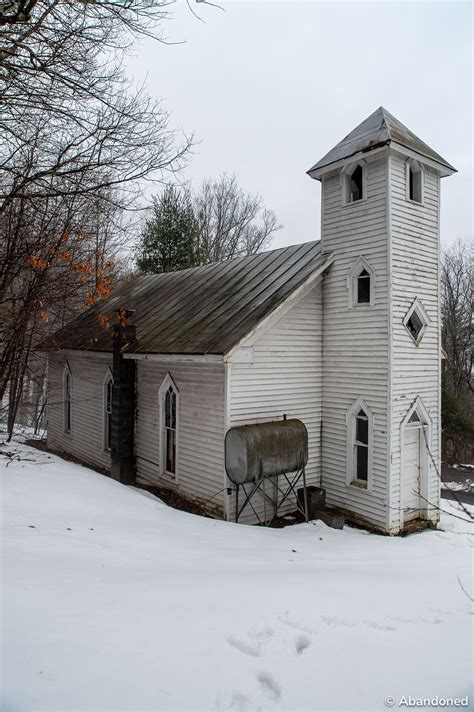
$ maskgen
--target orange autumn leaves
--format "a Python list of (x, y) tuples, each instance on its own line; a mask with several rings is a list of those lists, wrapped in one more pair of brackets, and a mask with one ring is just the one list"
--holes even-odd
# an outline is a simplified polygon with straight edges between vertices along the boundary
[(110, 318), (105, 314), (101, 314), (101, 313), (96, 316), (96, 317), (99, 324), (104, 330), (111, 330), (112, 326), (110, 320)]
[[(29, 255), (27, 259), (30, 267), (36, 270), (46, 270), (55, 266), (62, 266), (78, 275), (78, 282), (84, 289), (84, 294), (81, 309), (97, 304), (100, 300), (108, 297), (112, 290), (112, 277), (111, 273), (115, 265), (113, 261), (104, 259), (104, 253), (98, 249), (90, 250), (87, 259), (74, 259), (71, 250), (65, 249), (57, 249), (48, 255)], [(44, 301), (38, 304), (38, 316), (46, 324), (49, 320), (49, 315)], [(90, 240), (90, 237), (86, 231), (81, 230), (74, 237), (74, 246), (81, 241)], [(101, 327), (105, 329), (110, 329), (109, 318), (103, 314), (98, 314), (97, 319)], [(60, 243), (67, 243), (71, 237), (66, 233), (60, 237)]]
[(28, 258), (29, 265), (37, 269), (41, 269), (46, 267), (48, 266), (48, 262), (44, 259), (43, 258), (39, 258), (31, 254)]

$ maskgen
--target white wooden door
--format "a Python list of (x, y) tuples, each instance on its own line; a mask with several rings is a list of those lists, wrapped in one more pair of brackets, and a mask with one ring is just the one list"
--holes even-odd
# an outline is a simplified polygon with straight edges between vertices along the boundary
[(421, 487), (420, 466), (420, 440), (421, 430), (420, 426), (407, 426), (404, 432), (403, 457), (403, 489), (402, 498), (405, 522), (418, 518), (420, 515), (421, 502), (420, 491)]

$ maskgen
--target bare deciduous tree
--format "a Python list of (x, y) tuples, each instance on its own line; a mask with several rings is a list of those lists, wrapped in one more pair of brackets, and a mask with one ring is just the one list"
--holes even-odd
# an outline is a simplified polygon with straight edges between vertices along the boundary
[(199, 235), (199, 252), (201, 264), (219, 261), (241, 255), (253, 254), (262, 250), (269, 245), (272, 235), (281, 228), (274, 212), (263, 207), (262, 198), (244, 192), (239, 186), (235, 175), (230, 176), (225, 174), (216, 180), (206, 180), (195, 197), (194, 202)]
[(103, 295), (109, 287), (123, 212), (137, 205), (144, 180), (163, 180), (165, 172), (177, 170), (189, 145), (189, 139), (178, 140), (159, 101), (149, 98), (142, 87), (134, 90), (121, 71), (125, 52), (139, 33), (162, 40), (161, 27), (169, 12), (169, 0), (97, 0), (89, 2), (62, 0), (12, 0), (2, 4), (0, 15), (0, 76), (3, 108), (0, 123), (0, 307), (3, 313), (0, 328), (0, 400), (8, 387), (10, 394), (10, 421), (14, 420), (26, 376), (32, 369), (31, 351), (48, 330), (61, 324), (85, 304)]
[(472, 352), (472, 249), (467, 241), (459, 240), (442, 252), (441, 267), (442, 299), (442, 342), (447, 355), (446, 371), (448, 372), (454, 388), (458, 389), (463, 386), (469, 386), (472, 390), (472, 385), (470, 381)]
[[(120, 220), (121, 212), (118, 207), (113, 208), (109, 199), (95, 195), (28, 201), (14, 201), (3, 215), (4, 231), (0, 245), (0, 291), (3, 317), (0, 326), (0, 401), (8, 388), (9, 430), (13, 425), (20, 401), (43, 394), (44, 357), (34, 353), (34, 348), (42, 338), (63, 325), (82, 308), (108, 295), (120, 256), (120, 251), (126, 235), (121, 229)], [(42, 407), (41, 397), (34, 410)]]
[(459, 240), (444, 251), (441, 260), (441, 277), (442, 341), (446, 354), (443, 371), (442, 394), (443, 461), (448, 462), (471, 462), (474, 442), (474, 397), (471, 379), (472, 357), (472, 253), (468, 241)]

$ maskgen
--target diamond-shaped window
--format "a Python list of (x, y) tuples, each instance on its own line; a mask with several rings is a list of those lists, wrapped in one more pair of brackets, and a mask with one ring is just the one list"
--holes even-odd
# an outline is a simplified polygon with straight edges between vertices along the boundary
[(417, 342), (423, 328), (423, 322), (415, 309), (407, 321), (406, 326), (414, 340)]
[(429, 320), (425, 310), (420, 300), (416, 299), (409, 310), (404, 319), (403, 323), (408, 332), (418, 346), (422, 339), (429, 322)]

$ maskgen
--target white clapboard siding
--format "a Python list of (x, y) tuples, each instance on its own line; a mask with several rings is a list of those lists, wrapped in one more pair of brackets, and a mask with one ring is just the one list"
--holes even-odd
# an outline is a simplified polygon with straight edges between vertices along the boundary
[[(284, 413), (289, 418), (300, 418), (307, 427), (309, 443), (309, 461), (306, 470), (308, 484), (320, 485), (320, 439), (322, 368), (321, 338), (322, 304), (321, 285), (317, 285), (297, 303), (275, 324), (254, 343), (254, 363), (228, 363), (228, 427), (282, 419)], [(239, 520), (247, 523), (258, 521), (248, 506)], [(235, 515), (235, 494), (228, 498), (228, 518), (233, 519)], [(262, 518), (264, 512), (263, 497), (257, 496), (253, 503)], [(296, 507), (291, 502), (282, 508), (282, 513)], [(241, 492), (240, 503), (244, 503)]]
[[(390, 498), (391, 528), (396, 530), (400, 523), (401, 445), (401, 424), (416, 397), (420, 397), (432, 421), (430, 449), (434, 460), (439, 468), (439, 391), (440, 383), (439, 358), (440, 354), (439, 331), (439, 283), (438, 279), (439, 259), (439, 239), (438, 222), (439, 200), (439, 178), (433, 170), (426, 166), (424, 174), (424, 204), (417, 204), (406, 200), (406, 159), (396, 154), (391, 159), (391, 215), (392, 283), (393, 296), (392, 303), (392, 382), (391, 489)], [(419, 346), (415, 345), (403, 324), (403, 319), (417, 296), (421, 301), (429, 317), (430, 323)], [(439, 478), (432, 461), (428, 456), (429, 487), (427, 499), (436, 507), (439, 503)], [(438, 515), (434, 511), (431, 518), (436, 519)]]
[[(68, 453), (88, 464), (110, 470), (110, 453), (104, 450), (104, 381), (112, 365), (112, 355), (92, 352), (64, 351), (60, 353), (50, 353), (48, 359), (48, 408), (47, 437), (48, 445), (51, 449)], [(66, 362), (69, 366), (72, 377), (72, 385), (71, 430), (69, 434), (64, 432), (64, 409), (63, 376)]]
[[(137, 364), (137, 407), (135, 436), (137, 465), (137, 481), (144, 484), (165, 486), (204, 504), (217, 513), (223, 515), (224, 459), (224, 363), (203, 363), (172, 360), (168, 361), (157, 361), (139, 360)], [(177, 478), (175, 482), (160, 472), (160, 424), (159, 387), (169, 372), (179, 392)]]
[[(324, 252), (335, 252), (335, 261), (323, 278), (323, 320), (322, 465), (321, 484), (326, 489), (328, 505), (345, 510), (379, 528), (386, 529), (388, 492), (387, 478), (388, 426), (387, 408), (388, 400), (388, 311), (387, 182), (386, 155), (383, 153), (367, 164), (367, 199), (348, 205), (342, 206), (342, 187), (339, 174), (329, 175), (323, 179), (322, 206), (322, 248)], [(359, 397), (367, 403), (373, 414), (373, 487), (371, 492), (346, 484), (347, 412)], [(347, 276), (359, 256), (363, 257), (375, 271), (375, 301), (373, 307), (349, 308)]]

